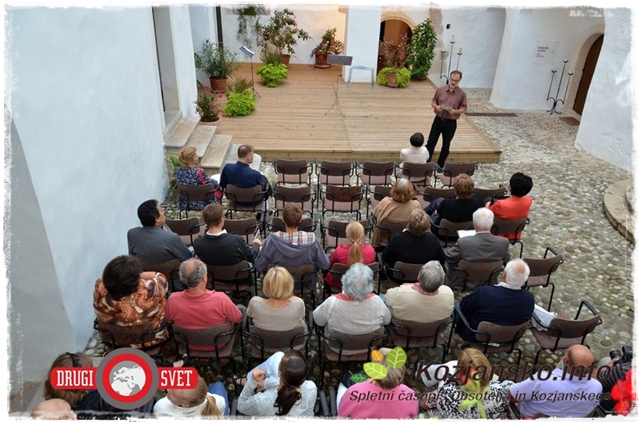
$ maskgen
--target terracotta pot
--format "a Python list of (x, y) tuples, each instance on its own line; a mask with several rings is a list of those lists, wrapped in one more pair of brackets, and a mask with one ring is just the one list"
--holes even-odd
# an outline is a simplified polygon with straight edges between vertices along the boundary
[(385, 84), (389, 87), (396, 88), (398, 87), (398, 85), (395, 81), (396, 74), (394, 73), (388, 73), (387, 76), (387, 84)]
[(214, 121), (203, 121), (201, 116), (201, 120), (199, 121), (199, 125), (204, 125), (213, 126), (218, 125), (220, 121), (220, 117), (219, 117)]
[(213, 92), (217, 92), (221, 93), (226, 92), (226, 85), (227, 79), (218, 79), (210, 78), (210, 84), (212, 93)]
[(290, 59), (291, 55), (287, 54), (282, 54), (281, 56), (284, 64), (288, 67), (290, 63)]
[(327, 63), (327, 55), (321, 54), (315, 54), (315, 65), (313, 65), (317, 68), (329, 68), (332, 66), (331, 65)]

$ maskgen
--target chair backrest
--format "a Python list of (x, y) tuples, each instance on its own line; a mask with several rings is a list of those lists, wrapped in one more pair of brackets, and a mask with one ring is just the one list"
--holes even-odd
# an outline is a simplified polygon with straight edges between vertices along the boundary
[(438, 235), (456, 240), (458, 237), (458, 230), (467, 230), (474, 229), (473, 221), (459, 222), (454, 222), (447, 219), (441, 219), (439, 224), (439, 228)]
[(390, 197), (391, 186), (375, 185), (373, 191), (369, 197), (369, 202), (374, 209), (385, 197)]
[(478, 324), (477, 330), (484, 332), (489, 334), (479, 333), (475, 333), (475, 337), (478, 342), (491, 343), (506, 344), (510, 343), (513, 345), (524, 335), (525, 331), (529, 328), (530, 324), (529, 319), (521, 324), (512, 326), (500, 325), (491, 322), (483, 321)]
[(522, 258), (529, 266), (530, 270), (529, 278), (523, 287), (530, 287), (541, 286), (549, 284), (551, 279), (551, 276), (564, 261), (562, 255), (558, 255), (542, 259)]
[[(507, 195), (507, 187), (497, 187), (499, 188), (492, 189), (478, 188), (474, 188), (473, 195), (477, 197), (483, 203), (485, 198), (492, 198), (495, 196), (502, 196)], [(484, 202), (483, 205), (484, 207)]]
[(568, 318), (556, 317), (552, 319), (547, 330), (547, 335), (551, 337), (557, 337), (565, 339), (583, 338), (594, 330), (599, 325), (603, 322), (599, 314), (586, 319), (580, 320), (576, 320)]
[(346, 264), (338, 263), (334, 263), (329, 271), (332, 275), (333, 281), (335, 283), (340, 283), (341, 285), (341, 280), (342, 276), (346, 273), (349, 268)]
[(394, 270), (392, 276), (394, 279), (407, 282), (414, 282), (418, 281), (418, 275), (421, 269), (424, 264), (416, 264), (406, 263), (401, 261), (397, 261), (394, 266)]
[[(452, 179), (461, 174), (466, 174), (470, 176), (474, 174), (476, 164), (473, 162), (460, 162), (456, 163), (452, 162), (450, 163), (446, 163), (443, 169), (442, 175), (443, 177)], [(444, 184), (447, 185), (452, 185), (454, 181), (451, 181), (451, 184)]]
[(363, 183), (369, 185), (382, 185), (386, 186), (392, 184), (391, 178), (394, 174), (395, 169), (395, 165), (393, 161), (389, 161), (387, 162), (363, 162), (361, 165), (361, 169), (360, 178)]
[(207, 264), (207, 266), (209, 277), (209, 281), (213, 286), (209, 288), (215, 289), (216, 283), (250, 285), (252, 280), (251, 268), (246, 260), (232, 265), (213, 265)]
[(275, 159), (273, 164), (277, 177), (277, 183), (296, 184), (309, 184), (310, 164), (305, 160), (295, 160)]
[(433, 187), (425, 187), (422, 192), (423, 199), (431, 204), (435, 199), (442, 198), (446, 199), (455, 198), (455, 193), (453, 188), (446, 188), (448, 189), (440, 188), (440, 189)]
[(331, 331), (325, 330), (327, 335), (333, 338), (340, 340), (340, 342), (328, 339), (326, 341), (327, 345), (334, 350), (339, 351), (342, 344), (342, 351), (367, 351), (378, 346), (382, 343), (383, 337), (386, 333), (384, 327), (381, 327), (372, 332), (364, 334), (348, 334), (337, 331)]
[[(313, 277), (317, 272), (317, 267), (312, 263), (296, 266), (290, 266), (280, 265), (287, 269), (293, 278), (295, 284), (312, 281)], [(268, 268), (275, 266), (270, 264)]]
[(383, 219), (383, 220), (375, 224), (375, 231), (380, 231), (380, 235), (382, 240), (388, 240), (395, 234), (402, 232), (407, 226), (407, 222), (402, 222), (392, 221), (387, 219)]
[(491, 233), (495, 235), (496, 234), (504, 234), (508, 235), (507, 239), (508, 238), (512, 244), (520, 240), (521, 237), (518, 236), (524, 229), (528, 221), (528, 217), (516, 220), (507, 220), (499, 218), (494, 218), (494, 222), (491, 228)]
[(128, 347), (140, 348), (153, 346), (158, 344), (162, 340), (158, 340), (157, 336), (162, 332), (166, 332), (166, 329), (154, 329), (150, 321), (146, 321), (136, 325), (126, 326), (113, 324), (97, 320), (96, 323), (96, 328), (100, 334), (104, 343), (113, 347), (113, 348)]
[(252, 187), (246, 188), (241, 188), (231, 184), (228, 184), (225, 189), (226, 198), (230, 200), (230, 205), (237, 202), (244, 203), (255, 203), (260, 201), (264, 199), (264, 193), (261, 185), (256, 185)]
[(251, 218), (239, 219), (224, 219), (224, 229), (229, 233), (236, 234), (241, 236), (245, 238), (248, 245), (253, 243), (255, 231), (258, 227), (258, 223), (255, 217), (249, 217)]
[[(278, 217), (272, 217), (269, 226), (271, 232), (282, 231), (282, 232), (286, 231), (286, 227), (284, 222), (282, 218)], [(298, 227), (299, 231), (314, 232), (315, 230), (315, 224), (313, 218), (307, 217), (302, 219)]]
[(187, 203), (195, 201), (201, 201), (210, 202), (214, 198), (215, 192), (215, 188), (211, 183), (202, 185), (192, 186), (179, 185), (176, 190), (177, 191), (178, 199), (186, 201)]
[(173, 259), (167, 262), (159, 263), (152, 263), (139, 261), (141, 262), (143, 271), (153, 271), (162, 273), (168, 280), (171, 276), (173, 270), (180, 267), (181, 261), (178, 259)]
[(261, 329), (251, 324), (249, 326), (248, 337), (250, 342), (259, 348), (263, 348), (265, 352), (272, 353), (278, 351), (286, 351), (292, 348), (293, 343), (293, 349), (298, 350), (303, 348), (306, 342), (306, 337), (295, 337), (303, 335), (307, 332), (303, 326), (299, 326), (289, 330), (279, 331)]
[(449, 316), (440, 320), (425, 323), (421, 322), (403, 320), (392, 317), (392, 329), (401, 336), (415, 338), (429, 338), (437, 336), (438, 330), (443, 331), (446, 326), (445, 324), (449, 324), (453, 322), (452, 316)]
[(297, 187), (288, 187), (280, 184), (276, 184), (273, 189), (273, 195), (275, 202), (275, 207), (278, 211), (283, 210), (286, 204), (293, 203), (300, 205), (303, 212), (312, 212), (312, 195), (311, 188), (307, 186)]
[(433, 186), (434, 166), (435, 166), (433, 162), (421, 163), (412, 163), (404, 162), (402, 169), (402, 175), (406, 177), (413, 183), (419, 186), (425, 187), (429, 186)]
[(190, 217), (192, 218), (180, 219), (166, 219), (165, 222), (167, 226), (171, 229), (171, 231), (181, 236), (187, 236), (199, 234), (202, 228), (197, 217)]
[(318, 183), (328, 185), (350, 185), (350, 178), (353, 173), (353, 169), (354, 167), (353, 162), (349, 161), (339, 162), (325, 161), (321, 161), (318, 176)]
[[(174, 323), (173, 328), (174, 333), (180, 333), (184, 335), (190, 348), (195, 349), (212, 346), (216, 346), (215, 349), (220, 350), (225, 345), (233, 341), (237, 326), (236, 326), (231, 330), (229, 330), (226, 324), (220, 324), (212, 327), (201, 329), (188, 329), (177, 326)], [(222, 336), (219, 335), (229, 332), (233, 333)]]
[(499, 260), (490, 262), (473, 262), (463, 259), (462, 258), (459, 262), (457, 267), (465, 272), (467, 281), (475, 281), (483, 283), (495, 282), (499, 273), (503, 267), (503, 261)]

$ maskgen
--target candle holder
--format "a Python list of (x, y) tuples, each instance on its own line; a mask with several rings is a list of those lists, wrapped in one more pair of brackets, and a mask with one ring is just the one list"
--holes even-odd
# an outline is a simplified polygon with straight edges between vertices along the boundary
[[(447, 74), (443, 74), (444, 54), (445, 56), (446, 50), (441, 50), (441, 64), (440, 79), (445, 78), (446, 80), (446, 84), (449, 84), (449, 77), (451, 72), (452, 54), (449, 55), (449, 61)], [(459, 68), (460, 57), (463, 53), (459, 50), (457, 54), (458, 57), (457, 61), (457, 65), (456, 69), (460, 69)], [(450, 46), (451, 52), (453, 52), (454, 44), (456, 43), (453, 39), (451, 42), (450, 40), (451, 48)]]
[(567, 72), (568, 77), (567, 81), (564, 95), (562, 99), (559, 98), (559, 92), (560, 92), (565, 69), (568, 62), (566, 58), (563, 62), (563, 67), (560, 75), (561, 75), (557, 88), (556, 97), (550, 96), (551, 88), (552, 90), (553, 82), (557, 71), (554, 67), (551, 71), (552, 73), (552, 78), (550, 84), (546, 101), (553, 100), (552, 108), (546, 111), (550, 113), (550, 115), (554, 113), (558, 114), (562, 114), (556, 109), (561, 103), (564, 104), (566, 97), (571, 76), (573, 75), (573, 72)]

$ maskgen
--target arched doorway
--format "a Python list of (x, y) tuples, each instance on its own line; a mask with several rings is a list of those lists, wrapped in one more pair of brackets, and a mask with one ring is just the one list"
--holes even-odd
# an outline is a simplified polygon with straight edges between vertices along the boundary
[(578, 115), (582, 115), (589, 87), (592, 80), (602, 46), (604, 36), (600, 35), (593, 43), (587, 54), (582, 72), (582, 76), (578, 85), (574, 102), (573, 109)]
[[(403, 35), (406, 34), (408, 39), (407, 43), (411, 42), (412, 32), (411, 27), (404, 21), (397, 19), (388, 19), (382, 21), (380, 25), (379, 39), (379, 43), (386, 41), (390, 41), (397, 45)], [(380, 70), (386, 66), (384, 56), (380, 47), (379, 46), (377, 70)]]

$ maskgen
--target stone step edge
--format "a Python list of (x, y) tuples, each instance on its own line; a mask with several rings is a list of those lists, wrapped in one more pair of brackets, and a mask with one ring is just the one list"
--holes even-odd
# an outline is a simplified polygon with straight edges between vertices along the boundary
[(627, 201), (627, 187), (632, 183), (632, 179), (627, 179), (616, 183), (608, 187), (605, 191), (603, 199), (605, 214), (616, 230), (622, 234), (626, 238), (633, 243), (635, 243), (635, 233), (633, 212), (629, 209)]
[(205, 153), (202, 155), (201, 166), (211, 177), (214, 174), (219, 174), (224, 166), (226, 157), (228, 156), (230, 146), (232, 145), (232, 136), (223, 134), (214, 134), (210, 141)]
[(186, 145), (197, 126), (200, 119), (198, 115), (183, 118), (180, 120), (171, 133), (164, 141), (165, 147), (169, 149), (180, 149)]

